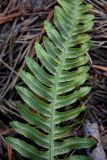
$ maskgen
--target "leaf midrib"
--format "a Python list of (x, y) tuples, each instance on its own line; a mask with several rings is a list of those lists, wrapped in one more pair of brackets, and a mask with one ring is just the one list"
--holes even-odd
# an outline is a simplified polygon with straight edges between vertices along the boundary
[(57, 103), (57, 95), (58, 97), (57, 90), (58, 86), (61, 72), (63, 69), (62, 69), (63, 67), (62, 66), (64, 65), (66, 58), (65, 53), (67, 52), (68, 44), (70, 44), (66, 41), (63, 48), (63, 52), (60, 58), (61, 62), (58, 66), (57, 72), (56, 74), (53, 83), (54, 81), (53, 94), (53, 100), (51, 106), (51, 113), (52, 113), (50, 125), (51, 129), (50, 138), (50, 143), (51, 141), (50, 146), (50, 160), (54, 160), (54, 140), (55, 126), (54, 122), (55, 118), (55, 110), (56, 106), (55, 106)]
[(51, 152), (50, 156), (50, 160), (54, 160), (54, 153), (53, 155), (54, 151), (54, 135), (55, 131), (54, 133), (55, 127), (54, 129), (55, 125), (54, 123), (55, 117), (55, 107), (56, 109), (55, 105), (57, 104), (57, 90), (59, 82), (59, 79), (61, 72), (62, 69), (61, 69), (65, 60), (65, 58), (63, 55), (61, 58), (61, 62), (58, 67), (57, 74), (55, 76), (54, 80), (53, 95), (53, 101), (51, 105), (51, 110), (52, 116), (51, 117), (51, 121), (50, 126), (51, 124), (50, 128), (51, 126), (51, 135), (50, 133), (51, 147), (50, 152)]
[[(57, 92), (57, 88), (59, 83), (59, 78), (63, 67), (61, 67), (65, 64), (66, 56), (65, 56), (67, 52), (69, 45), (69, 38), (70, 38), (72, 37), (68, 37), (68, 41), (66, 40), (65, 39), (65, 44), (63, 46), (63, 50), (60, 58), (61, 62), (62, 63), (58, 64), (58, 68), (56, 72), (56, 75), (54, 77), (54, 81), (53, 79), (54, 85), (52, 89), (53, 100), (51, 106), (51, 113), (52, 113), (51, 117), (50, 126), (51, 130), (50, 137), (50, 149), (49, 160), (54, 160), (54, 140), (55, 126), (54, 122), (55, 118), (55, 107), (56, 109), (55, 105), (57, 104), (57, 94), (58, 96)], [(75, 27), (77, 23), (77, 19), (78, 15), (76, 14), (77, 12), (75, 11), (78, 11), (78, 0), (75, 0), (75, 4), (74, 8), (75, 12), (74, 18), (74, 22), (72, 26)]]

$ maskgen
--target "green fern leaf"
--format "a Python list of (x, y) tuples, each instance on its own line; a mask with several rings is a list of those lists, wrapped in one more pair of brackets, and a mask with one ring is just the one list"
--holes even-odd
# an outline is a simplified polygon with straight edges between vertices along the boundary
[[(91, 7), (90, 5), (85, 3), (80, 0), (57, 0), (60, 5), (55, 7), (55, 12), (53, 20), (53, 24), (45, 20), (44, 27), (47, 34), (43, 39), (43, 46), (36, 42), (35, 47), (37, 56), (42, 64), (42, 66), (29, 57), (25, 58), (26, 63), (30, 71), (29, 72), (23, 71), (20, 72), (20, 78), (24, 81), (26, 85), (25, 87), (17, 86), (16, 88), (24, 103), (17, 103), (18, 110), (22, 116), (27, 122), (27, 125), (20, 122), (12, 122), (11, 125), (17, 132), (33, 142), (33, 145), (27, 143), (22, 140), (16, 138), (10, 137), (6, 138), (7, 142), (23, 156), (30, 159), (35, 160), (54, 160), (63, 156), (65, 160), (89, 160), (88, 156), (78, 156), (80, 155), (71, 156), (68, 154), (71, 150), (76, 149), (88, 148), (96, 144), (96, 141), (89, 138), (83, 137), (70, 137), (69, 134), (77, 124), (76, 119), (86, 108), (83, 104), (78, 107), (76, 102), (88, 94), (90, 90), (90, 87), (84, 85), (85, 81), (89, 78), (88, 71), (89, 71), (87, 51), (89, 50), (90, 46), (90, 36), (86, 33), (93, 27), (93, 16), (88, 13)], [(66, 153), (68, 155), (66, 158)]]
[(89, 160), (91, 159), (86, 156), (81, 156), (75, 155), (77, 156), (72, 156), (68, 158), (64, 159), (67, 160)]

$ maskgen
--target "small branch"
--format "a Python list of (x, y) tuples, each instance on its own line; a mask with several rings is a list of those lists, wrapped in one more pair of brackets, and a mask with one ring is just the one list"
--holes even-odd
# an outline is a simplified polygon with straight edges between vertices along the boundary
[(103, 71), (107, 71), (107, 67), (95, 65), (92, 65), (92, 67)]

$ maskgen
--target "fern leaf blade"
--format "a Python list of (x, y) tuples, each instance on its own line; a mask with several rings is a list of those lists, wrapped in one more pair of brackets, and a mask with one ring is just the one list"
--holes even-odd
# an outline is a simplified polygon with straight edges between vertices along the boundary
[(29, 144), (23, 141), (16, 138), (10, 137), (5, 139), (7, 140), (6, 141), (10, 144), (12, 144), (10, 145), (16, 149), (14, 150), (16, 150), (22, 155), (27, 158), (33, 159), (37, 158), (36, 159), (42, 160), (46, 160), (47, 158), (47, 153), (42, 151), (38, 151), (36, 148)]
[(89, 138), (84, 138), (78, 137), (76, 138), (69, 138), (68, 140), (64, 140), (64, 142), (56, 142), (55, 147), (55, 155), (63, 154), (68, 152), (72, 149), (79, 149), (93, 147), (91, 146), (96, 145), (96, 141), (94, 141)]
[(41, 112), (41, 114), (48, 116), (50, 116), (51, 112), (50, 113), (50, 108), (47, 104), (43, 102), (39, 99), (31, 92), (27, 89), (23, 87), (18, 87), (20, 86), (16, 87), (17, 91), (23, 100), (23, 102), (24, 100), (26, 104), (27, 103), (31, 108), (40, 112)]
[(55, 62), (54, 61), (50, 56), (50, 55), (46, 53), (46, 52), (41, 46), (39, 43), (36, 43), (35, 46), (37, 53), (38, 56), (41, 61), (45, 67), (46, 69), (50, 71), (50, 73), (55, 74), (57, 66), (57, 63)]
[(60, 63), (61, 59), (60, 61), (60, 55), (61, 53), (54, 45), (49, 39), (48, 37), (44, 37), (43, 40), (45, 49), (47, 53), (51, 55), (51, 56), (54, 60), (55, 61), (58, 63)]
[(76, 156), (72, 156), (68, 158), (63, 159), (65, 160), (89, 160), (91, 159), (87, 156), (75, 155)]
[(36, 127), (40, 128), (44, 131), (48, 133), (50, 133), (51, 127), (50, 129), (49, 123), (46, 118), (45, 118), (41, 116), (36, 113), (34, 113), (30, 111), (29, 112), (29, 108), (28, 110), (27, 107), (22, 105), (22, 104), (18, 102), (17, 105), (17, 107), (22, 117), (28, 122), (33, 125), (36, 125)]
[(51, 76), (44, 71), (42, 67), (41, 67), (31, 58), (27, 56), (25, 57), (25, 61), (28, 66), (34, 75), (39, 81), (47, 86), (51, 87), (53, 83), (52, 81), (53, 77), (54, 76)]
[(21, 79), (22, 79), (29, 88), (35, 93), (41, 97), (47, 100), (47, 101), (51, 101), (52, 99), (51, 90), (47, 87), (43, 85), (41, 85), (43, 84), (39, 82), (35, 77), (28, 73), (24, 71), (21, 71), (20, 74)]
[(65, 24), (62, 18), (57, 16), (57, 9), (55, 12), (54, 19), (54, 23), (57, 29), (65, 40), (68, 40), (69, 38), (69, 30), (70, 30)]
[(64, 96), (60, 96), (59, 95), (58, 100), (56, 104), (56, 109), (66, 106), (67, 106), (74, 103), (79, 99), (87, 95), (89, 92), (91, 88), (89, 87), (83, 87), (79, 90), (77, 90), (70, 94), (71, 95)]
[(48, 36), (50, 39), (55, 45), (58, 49), (62, 51), (63, 45), (64, 40), (55, 28), (52, 24), (47, 21), (45, 21), (44, 26)]
[(21, 134), (20, 133), (27, 138), (32, 140), (37, 144), (40, 146), (44, 146), (42, 147), (49, 149), (50, 146), (48, 142), (48, 137), (46, 137), (43, 133), (39, 133), (41, 132), (39, 131), (35, 128), (27, 124), (20, 123), (16, 121), (15, 121), (10, 124), (12, 128), (13, 127), (17, 132), (17, 133)]
[[(69, 92), (73, 90), (77, 87), (82, 86), (80, 85), (84, 84), (84, 82), (88, 79), (89, 75), (84, 73), (80, 78), (80, 76), (74, 77), (77, 79), (73, 80), (72, 80), (68, 82), (63, 82), (63, 85), (60, 83), (58, 87), (58, 94), (63, 94)], [(72, 82), (72, 87), (71, 85)]]
[(89, 60), (90, 59), (86, 56), (81, 56), (81, 57), (73, 59), (70, 59), (66, 61), (64, 67), (63, 65), (63, 69), (68, 70), (73, 69), (71, 68), (76, 68), (81, 66), (87, 64), (87, 63)]
[(62, 112), (56, 112), (56, 116), (55, 123), (56, 124), (66, 121), (71, 120), (75, 118), (82, 112), (87, 109), (86, 108), (85, 106), (82, 106), (75, 109), (72, 109), (68, 111)]
[(89, 70), (89, 67), (87, 66), (83, 66), (81, 67), (80, 67), (76, 70), (71, 72), (67, 71), (63, 70), (65, 71), (62, 71), (59, 77), (59, 82), (66, 82), (76, 79), (78, 75), (82, 75), (83, 76), (85, 72), (86, 74)]

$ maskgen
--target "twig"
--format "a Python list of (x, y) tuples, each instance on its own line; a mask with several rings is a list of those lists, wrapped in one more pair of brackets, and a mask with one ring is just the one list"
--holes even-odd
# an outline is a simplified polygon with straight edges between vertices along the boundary
[(107, 71), (107, 67), (95, 65), (92, 65), (92, 67), (103, 71)]

